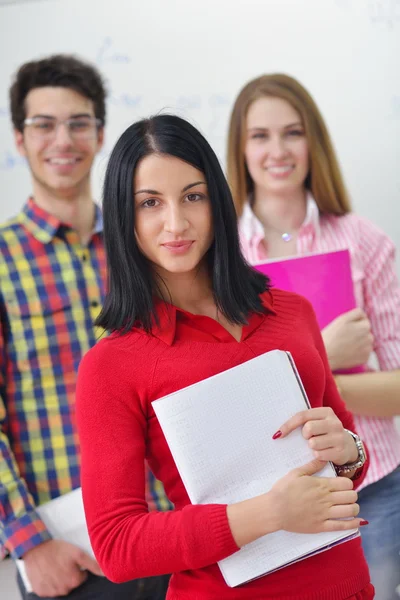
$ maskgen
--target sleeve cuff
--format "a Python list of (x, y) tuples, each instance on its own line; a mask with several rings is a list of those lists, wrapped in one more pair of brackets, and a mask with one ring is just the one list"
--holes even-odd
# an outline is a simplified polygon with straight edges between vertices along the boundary
[(231, 555), (240, 550), (233, 537), (229, 524), (227, 514), (227, 505), (210, 505), (210, 521), (212, 529), (214, 533), (214, 538), (216, 545), (214, 549), (217, 555), (215, 562), (217, 562)]
[(14, 559), (19, 559), (29, 550), (52, 538), (45, 525), (38, 515), (36, 511), (31, 511), (5, 525), (3, 530), (4, 542), (5, 547)]

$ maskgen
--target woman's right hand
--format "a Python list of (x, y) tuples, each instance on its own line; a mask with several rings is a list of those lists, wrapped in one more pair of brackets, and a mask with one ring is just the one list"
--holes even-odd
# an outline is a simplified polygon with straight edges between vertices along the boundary
[(315, 533), (331, 531), (341, 531), (356, 528), (367, 523), (356, 516), (360, 513), (357, 501), (358, 494), (353, 490), (353, 483), (350, 479), (343, 477), (312, 477), (324, 467), (326, 463), (319, 460), (314, 460), (309, 463), (293, 470), (276, 482), (268, 494), (270, 503), (275, 514), (277, 530), (284, 530), (299, 533)]
[(227, 516), (232, 535), (239, 548), (265, 535), (281, 530), (299, 533), (315, 533), (333, 531), (344, 531), (357, 528), (368, 523), (357, 517), (359, 510), (357, 502), (357, 494), (353, 489), (353, 482), (347, 477), (314, 477), (327, 463), (316, 459), (301, 467), (294, 469), (275, 483), (269, 492), (247, 500), (227, 506)]
[(371, 332), (371, 326), (368, 318), (362, 309), (357, 308), (341, 315), (335, 319), (321, 331), (327, 353), (330, 366), (332, 371), (350, 368), (367, 363), (370, 355), (373, 349), (373, 336)]

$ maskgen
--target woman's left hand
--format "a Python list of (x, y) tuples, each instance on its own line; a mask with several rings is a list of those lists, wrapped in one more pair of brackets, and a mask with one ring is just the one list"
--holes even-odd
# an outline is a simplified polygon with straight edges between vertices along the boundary
[(274, 439), (285, 437), (298, 427), (302, 427), (302, 435), (308, 442), (309, 447), (313, 450), (315, 457), (323, 461), (330, 461), (337, 465), (342, 465), (353, 462), (357, 460), (358, 452), (353, 439), (345, 430), (341, 422), (330, 407), (322, 407), (307, 410), (297, 413), (282, 425), (278, 431), (273, 435)]

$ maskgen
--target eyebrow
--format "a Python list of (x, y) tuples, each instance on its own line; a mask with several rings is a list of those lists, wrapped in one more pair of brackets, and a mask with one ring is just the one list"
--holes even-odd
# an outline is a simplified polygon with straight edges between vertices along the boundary
[[(294, 122), (283, 127), (284, 129), (288, 129), (294, 127), (303, 127), (303, 124), (300, 122)], [(269, 129), (266, 127), (261, 127), (255, 126), (257, 127), (252, 127), (247, 130), (250, 131), (265, 131)]]
[[(58, 118), (54, 116), (53, 115), (41, 114), (35, 114), (32, 118), (42, 118), (51, 120), (55, 120)], [(88, 113), (75, 113), (77, 114), (73, 114), (68, 117), (69, 119), (74, 118), (90, 117), (94, 116)]]
[[(158, 192), (157, 190), (151, 189), (141, 189), (143, 190), (139, 190), (133, 194), (135, 195), (143, 193), (158, 195), (163, 195), (162, 192)], [(206, 185), (206, 182), (202, 181), (199, 181), (189, 184), (182, 189), (182, 193), (183, 193), (196, 186), (202, 184)]]

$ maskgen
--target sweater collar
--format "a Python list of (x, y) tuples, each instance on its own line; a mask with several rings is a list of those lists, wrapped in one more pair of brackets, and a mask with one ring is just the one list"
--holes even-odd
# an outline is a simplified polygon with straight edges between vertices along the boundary
[[(202, 318), (202, 316), (190, 313), (156, 297), (155, 300), (155, 312), (157, 316), (157, 322), (154, 318), (151, 331), (152, 335), (168, 345), (172, 346), (175, 340), (176, 336), (177, 323), (179, 319), (191, 319)], [(276, 310), (273, 307), (273, 296), (270, 292), (266, 292), (261, 295), (262, 304), (265, 310), (265, 314), (251, 313), (248, 324), (244, 326), (245, 328), (245, 337), (248, 337), (259, 325), (267, 313), (276, 314)], [(223, 327), (216, 322), (215, 322), (215, 327)], [(206, 319), (212, 322), (208, 317), (203, 317)]]

